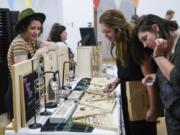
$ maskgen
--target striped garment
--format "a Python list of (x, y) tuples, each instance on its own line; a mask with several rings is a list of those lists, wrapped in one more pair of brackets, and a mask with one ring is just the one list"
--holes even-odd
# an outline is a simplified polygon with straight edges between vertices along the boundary
[(29, 42), (24, 39), (23, 37), (24, 36), (18, 35), (12, 42), (9, 48), (7, 56), (8, 66), (10, 73), (11, 77), (12, 75), (12, 71), (11, 67), (14, 63), (15, 65), (15, 58), (19, 56), (24, 56), (28, 59), (32, 58), (34, 55), (37, 49), (38, 49), (40, 45), (37, 44), (40, 42), (34, 42), (36, 43)]

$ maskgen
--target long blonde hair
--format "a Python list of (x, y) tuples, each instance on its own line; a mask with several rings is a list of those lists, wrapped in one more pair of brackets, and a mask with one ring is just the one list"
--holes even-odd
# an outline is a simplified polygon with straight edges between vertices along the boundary
[(112, 52), (114, 47), (116, 48), (115, 52), (116, 56), (116, 59), (120, 60), (123, 66), (127, 67), (128, 63), (128, 59), (131, 52), (130, 44), (131, 36), (132, 27), (131, 26), (126, 20), (123, 14), (118, 10), (111, 9), (104, 12), (101, 16), (99, 20), (100, 23), (103, 24), (109, 28), (114, 29), (116, 33), (115, 37), (115, 41), (111, 43), (111, 54), (113, 58), (113, 54)]

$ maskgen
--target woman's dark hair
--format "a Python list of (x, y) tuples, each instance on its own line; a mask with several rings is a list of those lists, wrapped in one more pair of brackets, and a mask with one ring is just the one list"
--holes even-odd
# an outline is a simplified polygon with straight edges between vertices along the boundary
[(25, 33), (29, 25), (30, 25), (32, 21), (37, 20), (41, 22), (41, 27), (40, 36), (43, 32), (43, 28), (42, 23), (43, 25), (42, 18), (36, 16), (32, 16), (30, 17), (25, 20), (24, 21), (21, 26), (18, 30), (17, 32), (20, 33)]
[(138, 22), (136, 26), (134, 28), (132, 34), (132, 53), (136, 62), (139, 64), (142, 64), (145, 58), (149, 57), (152, 53), (152, 50), (148, 48), (144, 48), (143, 43), (139, 41), (138, 34), (140, 32), (150, 31), (151, 33), (153, 30), (152, 25), (154, 24), (158, 25), (159, 29), (159, 33), (160, 37), (167, 40), (170, 36), (170, 32), (178, 29), (178, 25), (176, 21), (172, 21), (166, 20), (155, 15), (151, 14), (147, 15), (140, 17)]
[(61, 42), (62, 41), (60, 35), (62, 32), (66, 30), (65, 26), (62, 25), (58, 23), (54, 23), (51, 29), (49, 34), (48, 41), (59, 42)]

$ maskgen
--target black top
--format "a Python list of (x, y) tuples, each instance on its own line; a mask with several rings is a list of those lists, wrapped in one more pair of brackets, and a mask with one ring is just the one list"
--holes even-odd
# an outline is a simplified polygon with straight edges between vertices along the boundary
[(116, 63), (118, 71), (117, 74), (118, 72), (118, 76), (121, 80), (126, 81), (131, 81), (140, 80), (144, 77), (143, 76), (140, 66), (138, 66), (135, 62), (132, 57), (132, 54), (129, 56), (128, 65), (126, 68), (120, 64), (122, 63), (117, 59), (116, 58)]

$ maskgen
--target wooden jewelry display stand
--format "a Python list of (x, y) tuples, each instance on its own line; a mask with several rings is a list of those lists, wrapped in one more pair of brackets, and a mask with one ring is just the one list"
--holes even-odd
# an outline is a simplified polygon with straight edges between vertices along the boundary
[[(12, 123), (7, 126), (7, 129), (12, 129), (17, 132), (18, 132), (19, 129), (27, 125), (26, 121), (25, 116), (24, 98), (22, 98), (24, 95), (22, 91), (24, 90), (22, 86), (23, 86), (22, 82), (23, 84), (22, 77), (32, 73), (32, 59), (31, 59), (13, 65), (12, 68), (12, 75), (13, 93), (13, 107), (14, 117), (12, 121)], [(54, 71), (61, 70), (59, 71), (61, 77), (63, 62), (68, 60), (67, 56), (68, 56), (67, 50), (65, 51), (61, 51), (61, 47), (59, 50), (50, 52), (44, 56), (44, 71)], [(45, 78), (46, 82), (49, 82), (49, 80), (52, 76), (53, 75), (49, 76), (46, 73)], [(35, 61), (34, 65), (34, 69), (36, 69), (38, 65)], [(65, 70), (65, 74), (68, 74), (69, 70), (69, 68), (68, 67), (66, 72)], [(46, 84), (46, 88), (45, 92), (47, 90), (47, 86)], [(67, 80), (66, 78), (63, 80)], [(48, 97), (48, 93), (46, 96)]]
[(72, 117), (74, 123), (76, 123), (88, 126), (100, 128), (109, 130), (116, 131), (118, 130), (117, 125), (113, 124), (115, 123), (112, 116), (112, 112), (116, 103), (115, 98), (113, 95), (113, 93), (111, 94), (107, 93), (109, 94), (103, 92), (104, 87), (106, 84), (111, 82), (112, 80), (103, 79), (99, 78), (93, 78), (93, 79), (88, 89), (87, 89), (78, 106)]
[(77, 76), (78, 78), (91, 77), (99, 77), (101, 76), (102, 64), (102, 55), (101, 50), (102, 52), (102, 46), (100, 45), (96, 46), (81, 46), (77, 48)]

